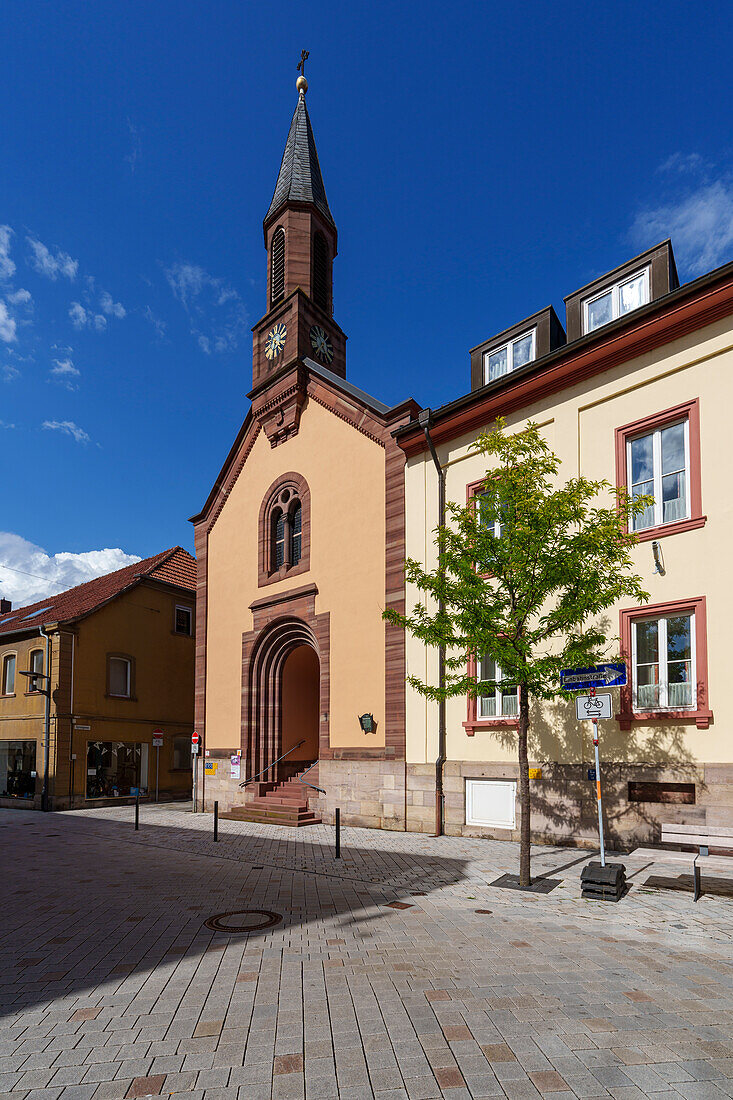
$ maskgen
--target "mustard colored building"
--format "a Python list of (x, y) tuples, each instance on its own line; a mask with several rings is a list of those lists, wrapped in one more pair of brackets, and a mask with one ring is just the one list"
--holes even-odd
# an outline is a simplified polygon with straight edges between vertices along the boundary
[[(731, 658), (727, 626), (733, 612), (730, 569), (733, 540), (733, 497), (730, 489), (729, 398), (733, 393), (733, 263), (680, 286), (669, 240), (566, 297), (566, 332), (550, 305), (471, 350), (471, 391), (396, 433), (406, 456), (406, 554), (435, 568), (433, 531), (439, 521), (439, 479), (444, 479), (447, 500), (464, 503), (480, 490), (487, 462), (470, 450), (477, 435), (503, 416), (511, 433), (534, 421), (562, 462), (560, 480), (581, 475), (654, 496), (654, 503), (635, 523), (639, 541), (632, 558), (650, 598), (645, 606), (621, 604), (610, 613), (609, 634), (616, 635), (628, 668), (629, 686), (613, 690), (614, 718), (599, 724), (607, 839), (621, 846), (659, 839), (661, 821), (733, 827), (733, 738), (726, 694)], [(517, 693), (510, 686), (481, 699), (452, 699), (445, 708), (445, 732), (441, 738), (439, 707), (407, 688), (407, 828), (495, 838), (517, 838), (519, 826), (516, 753)], [(530, 753), (537, 777), (531, 780), (533, 836), (538, 840), (598, 843), (591, 723), (576, 721), (572, 698), (531, 708)], [(438, 655), (411, 638), (407, 641), (407, 673), (437, 684)], [(497, 678), (497, 670), (483, 661), (482, 678)], [(408, 589), (407, 604), (414, 607), (422, 595)]]
[(366, 825), (405, 828), (405, 641), (403, 632), (386, 626), (381, 615), (386, 606), (404, 607), (404, 455), (392, 433), (418, 413), (412, 400), (390, 409), (346, 380), (346, 339), (333, 314), (333, 266), (337, 251), (337, 230), (326, 196), (305, 96), (307, 85), (303, 76), (272, 200), (263, 224), (267, 276), (265, 316), (254, 326), (251, 404), (222, 469), (201, 511), (193, 518), (198, 569), (197, 624), (196, 725), (203, 738), (200, 788), (206, 809), (214, 802), (252, 819), (306, 824), (341, 808), (347, 820)]
[(184, 549), (177, 547), (23, 608), (14, 609), (4, 600), (0, 617), (0, 805), (57, 810), (128, 801), (135, 798), (188, 798), (191, 792), (191, 737), (193, 730), (194, 688), (196, 562)]

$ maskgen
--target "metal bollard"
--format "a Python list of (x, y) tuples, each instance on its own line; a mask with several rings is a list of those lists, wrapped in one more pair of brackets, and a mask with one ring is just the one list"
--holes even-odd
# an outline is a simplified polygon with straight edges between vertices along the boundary
[(335, 858), (340, 859), (341, 857), (340, 828), (340, 808), (335, 808), (335, 828), (336, 832), (335, 853)]
[(139, 830), (139, 795), (136, 795), (135, 808), (135, 831)]
[(216, 843), (218, 840), (218, 807), (219, 805), (217, 799), (214, 802), (214, 816), (213, 820), (214, 836), (213, 838)]

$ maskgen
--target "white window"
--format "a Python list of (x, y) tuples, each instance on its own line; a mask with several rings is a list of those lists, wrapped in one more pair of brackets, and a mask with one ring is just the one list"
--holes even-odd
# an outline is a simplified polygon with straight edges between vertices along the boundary
[(583, 303), (584, 319), (584, 332), (588, 333), (649, 302), (649, 267), (609, 287), (594, 297), (588, 299)]
[(514, 829), (516, 824), (516, 781), (510, 780), (466, 779), (466, 824), (498, 828)]
[(131, 663), (129, 659), (120, 657), (109, 657), (109, 691), (110, 695), (128, 698), (130, 697), (131, 667)]
[(491, 382), (521, 367), (534, 360), (536, 355), (536, 329), (532, 329), (501, 347), (486, 353), (484, 357), (484, 383)]
[(482, 526), (492, 529), (496, 538), (501, 538), (503, 531), (503, 523), (497, 518), (495, 513), (491, 506), (491, 501), (488, 493), (483, 493), (478, 495), (478, 513)]
[(637, 531), (688, 518), (691, 514), (690, 505), (690, 490), (689, 423), (687, 419), (655, 430), (627, 441), (627, 476), (629, 480), (629, 491), (634, 498), (643, 495), (654, 496), (654, 502), (632, 520), (632, 529)]
[(478, 697), (478, 718), (506, 717), (518, 715), (518, 689), (516, 685), (502, 685), (503, 674), (499, 666), (489, 658), (481, 658), (479, 670), (479, 676), (482, 681), (497, 681), (497, 687), (491, 694)]
[(15, 688), (15, 680), (16, 658), (16, 654), (6, 654), (3, 660), (2, 673), (2, 694), (7, 695), (13, 695)]
[(634, 709), (638, 711), (691, 709), (696, 706), (695, 629), (695, 614), (683, 614), (653, 619), (634, 620), (632, 639)]
[(191, 635), (192, 619), (192, 612), (190, 608), (182, 606), (176, 606), (175, 611), (175, 632), (180, 634)]
[(28, 681), (28, 688), (29, 692), (39, 691), (44, 686), (40, 678), (43, 673), (44, 659), (43, 650), (39, 649), (35, 649), (30, 652), (29, 661), (29, 671), (34, 674), (39, 678), (30, 677)]

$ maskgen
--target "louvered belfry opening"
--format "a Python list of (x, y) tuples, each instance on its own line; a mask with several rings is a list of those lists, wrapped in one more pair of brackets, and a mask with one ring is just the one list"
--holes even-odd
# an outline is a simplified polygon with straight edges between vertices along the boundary
[(328, 246), (325, 236), (318, 230), (314, 235), (313, 252), (313, 301), (327, 312), (329, 308), (329, 261)]
[(283, 228), (278, 228), (272, 238), (271, 253), (271, 305), (275, 305), (284, 298), (285, 286), (285, 232)]

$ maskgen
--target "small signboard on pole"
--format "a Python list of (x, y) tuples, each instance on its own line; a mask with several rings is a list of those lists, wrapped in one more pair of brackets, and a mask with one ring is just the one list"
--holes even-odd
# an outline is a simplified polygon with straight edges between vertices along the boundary
[(578, 695), (575, 699), (577, 720), (582, 721), (612, 718), (612, 697), (609, 692), (596, 695)]
[(153, 730), (153, 746), (156, 750), (156, 788), (155, 799), (157, 804), (159, 798), (159, 763), (160, 749), (163, 744), (163, 731), (160, 727)]

